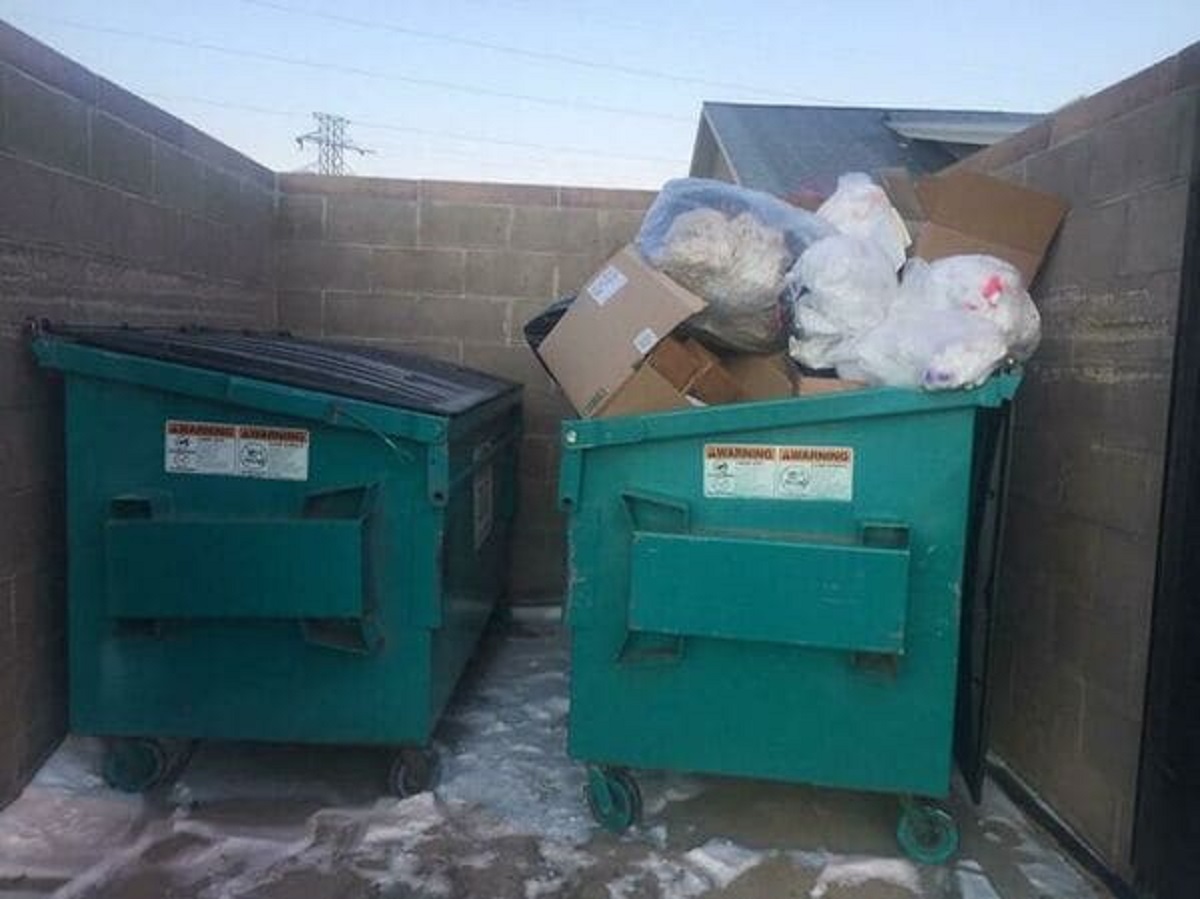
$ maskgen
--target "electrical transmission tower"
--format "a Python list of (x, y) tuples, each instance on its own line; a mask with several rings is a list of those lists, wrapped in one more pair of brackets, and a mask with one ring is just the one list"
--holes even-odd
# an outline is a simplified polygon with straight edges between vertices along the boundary
[(316, 129), (296, 137), (297, 145), (302, 148), (309, 143), (316, 145), (318, 149), (317, 171), (321, 174), (334, 175), (343, 175), (348, 173), (343, 156), (347, 150), (361, 155), (372, 154), (372, 150), (359, 146), (346, 138), (346, 129), (349, 123), (347, 118), (327, 113), (313, 112), (317, 125)]

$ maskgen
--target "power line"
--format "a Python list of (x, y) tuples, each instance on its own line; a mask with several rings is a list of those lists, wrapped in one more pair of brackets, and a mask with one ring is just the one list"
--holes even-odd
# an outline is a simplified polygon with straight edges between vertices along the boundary
[(299, 8), (270, 0), (239, 0), (244, 4), (375, 31), (382, 30), (407, 36), (507, 54), (536, 61), (567, 65), (649, 79), (770, 96), (785, 99), (832, 103), (839, 102), (830, 98), (785, 91), (737, 82), (676, 74), (656, 69), (586, 59), (565, 54), (536, 50), (469, 38), (449, 33), (422, 30), (374, 19), (367, 19), (320, 11)]
[(99, 25), (31, 12), (30, 17), (53, 23), (64, 27), (179, 47), (315, 70), (330, 71), (346, 75), (408, 84), (467, 94), (513, 100), (578, 110), (675, 122), (694, 123), (692, 118), (630, 108), (497, 90), (479, 86), (396, 74), (336, 63), (284, 56), (262, 51), (239, 49), (216, 44)]
[[(481, 135), (408, 126), (395, 123), (366, 120), (350, 117), (347, 121), (360, 129), (385, 131), (522, 149), (534, 150), (561, 155), (572, 155), (629, 161), (679, 164), (684, 162), (683, 158), (601, 151), (572, 146), (558, 146), (535, 142), (504, 139)], [(287, 118), (307, 118), (309, 114), (299, 110), (284, 110), (247, 104), (227, 102), (192, 96), (166, 94), (155, 92), (142, 92), (141, 96), (162, 101), (192, 103), (237, 111)]]

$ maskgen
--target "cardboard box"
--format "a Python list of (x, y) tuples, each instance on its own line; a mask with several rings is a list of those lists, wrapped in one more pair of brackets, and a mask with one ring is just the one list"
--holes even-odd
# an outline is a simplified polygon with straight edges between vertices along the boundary
[[(681, 323), (704, 308), (706, 302), (647, 264), (633, 246), (626, 246), (586, 283), (574, 303), (541, 344), (537, 352), (578, 413), (585, 417), (616, 414), (603, 408), (634, 374), (642, 360), (660, 341)], [(646, 389), (646, 380), (634, 386)], [(660, 395), (662, 384), (654, 384)]]
[(1011, 263), (1020, 271), (1027, 287), (1032, 283), (1057, 229), (1069, 207), (1058, 197), (975, 172), (958, 170), (914, 180), (902, 170), (889, 169), (879, 172), (878, 176), (894, 206), (916, 235), (910, 254), (930, 261), (958, 254), (982, 253), (995, 256)]
[(723, 361), (725, 369), (738, 386), (743, 399), (750, 401), (770, 400), (795, 396), (798, 391), (798, 371), (785, 352), (769, 354), (738, 354), (725, 357)]
[(799, 396), (810, 396), (857, 390), (863, 389), (869, 386), (866, 382), (846, 379), (805, 376), (800, 376), (798, 390)]
[(604, 418), (689, 408), (693, 406), (679, 390), (650, 365), (642, 364), (609, 399), (594, 417)]
[(692, 397), (708, 405), (715, 405), (736, 402), (744, 398), (737, 382), (733, 379), (717, 356), (693, 338), (682, 339), (668, 335), (648, 356), (645, 365), (654, 369), (683, 396)]

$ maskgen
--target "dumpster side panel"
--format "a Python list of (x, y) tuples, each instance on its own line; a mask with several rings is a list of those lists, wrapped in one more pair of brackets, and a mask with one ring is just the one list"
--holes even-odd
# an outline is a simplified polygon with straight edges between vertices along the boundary
[[(228, 403), (67, 373), (67, 397), (70, 675), (72, 727), (84, 733), (365, 743), (422, 742), (432, 729), (428, 703), (434, 581), (427, 574), (436, 552), (429, 521), (437, 512), (412, 500), (425, 490), (425, 446), (349, 427), (333, 427)], [(309, 437), (306, 478), (281, 479), (165, 471), (164, 428), (169, 420), (303, 429)], [(140, 556), (124, 534), (119, 555), (106, 554), (105, 528), (133, 520), (178, 550), (181, 534), (197, 541), (192, 564), (204, 566), (203, 582), (231, 585), (211, 609), (195, 608), (208, 593), (165, 595), (180, 578)], [(332, 526), (342, 536), (327, 556), (328, 584), (307, 584), (290, 606), (287, 596), (257, 597), (252, 585), (287, 583), (286, 568), (306, 565), (317, 578), (322, 572), (294, 554), (324, 551), (286, 538), (290, 528)], [(124, 596), (130, 607), (110, 602), (111, 584), (129, 584), (141, 576), (163, 579)], [(332, 592), (357, 584), (363, 593), (356, 609)], [(229, 546), (230, 533), (254, 534), (243, 546)]]
[[(657, 439), (649, 417), (644, 440), (585, 448), (564, 444), (564, 468), (570, 487), (572, 682), (570, 752), (590, 762), (763, 777), (865, 789), (942, 795), (948, 789), (974, 409), (964, 406), (790, 425), (765, 412), (760, 425), (711, 439), (694, 433)], [(775, 482), (756, 468), (766, 446), (779, 457), (809, 460)], [(699, 541), (719, 546), (700, 578), (695, 569), (706, 562), (681, 549)], [(906, 578), (901, 596), (890, 587), (872, 589), (871, 578)], [(772, 572), (738, 570), (757, 561), (774, 567)], [(736, 553), (742, 544), (757, 544), (754, 553)], [(721, 468), (726, 456), (743, 467)], [(878, 601), (878, 617), (862, 604)], [(826, 459), (837, 471), (818, 470)], [(631, 611), (632, 586), (639, 592)]]
[(449, 500), (446, 506), (441, 542), (438, 548), (441, 625), (433, 634), (431, 713), (435, 720), (441, 713), (465, 667), (494, 608), (504, 593), (508, 560), (508, 541), (515, 509), (516, 456), (520, 433), (520, 407), (509, 405), (473, 418), (466, 427), (453, 429), (448, 457)]

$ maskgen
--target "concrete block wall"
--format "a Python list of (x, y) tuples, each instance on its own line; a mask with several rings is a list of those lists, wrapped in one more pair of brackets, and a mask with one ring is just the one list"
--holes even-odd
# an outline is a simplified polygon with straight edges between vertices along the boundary
[(23, 331), (28, 316), (96, 323), (204, 323), (243, 327), (275, 324), (272, 256), (274, 173), (0, 22), (0, 805), (12, 797), (65, 730), (66, 700), (64, 629), (63, 461), (59, 390), (52, 379), (33, 365)]
[(1190, 179), (1200, 123), (1200, 50), (1199, 46), (1070, 107), (1034, 127), (969, 159), (964, 164), (1064, 196), (1073, 205), (1032, 292), (1043, 316), (1044, 342), (1030, 364), (1016, 407), (1017, 420), (993, 676), (993, 748), (1012, 770), (1039, 794), (1122, 875), (1131, 875), (1131, 845), (1177, 311)]
[(514, 538), (510, 595), (514, 601), (559, 601), (565, 584), (563, 522), (555, 506), (558, 425), (570, 408), (524, 343), (521, 326), (558, 295), (577, 290), (593, 271), (634, 234), (654, 193), (528, 185), (512, 185), (281, 175), (276, 230), (279, 242), (277, 276), (280, 326), (299, 334), (372, 343), (429, 353), (522, 382), (525, 386), (525, 437), (521, 448), (520, 513)]

